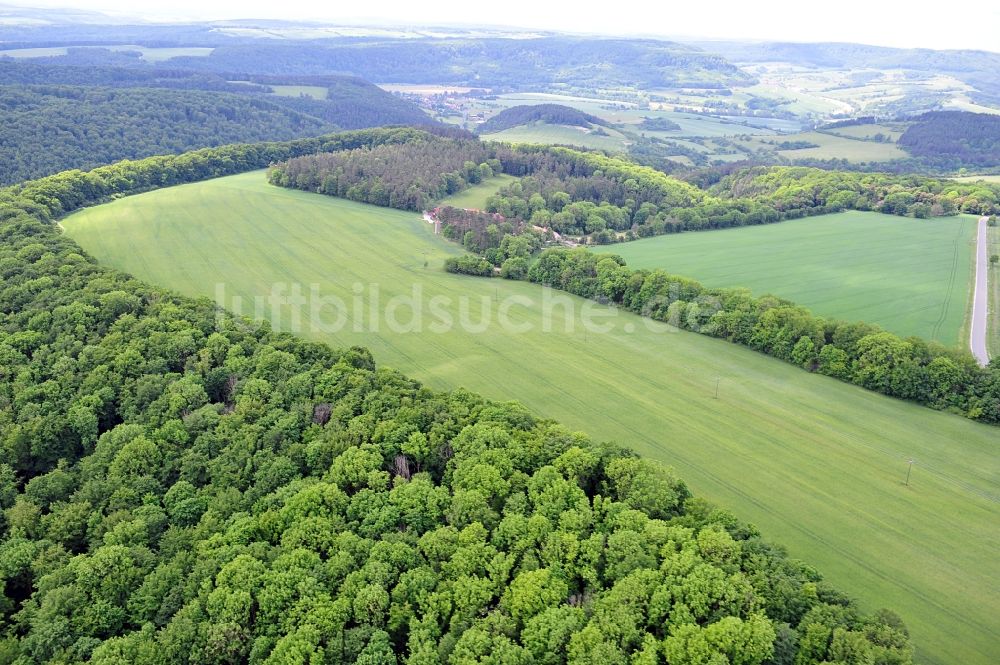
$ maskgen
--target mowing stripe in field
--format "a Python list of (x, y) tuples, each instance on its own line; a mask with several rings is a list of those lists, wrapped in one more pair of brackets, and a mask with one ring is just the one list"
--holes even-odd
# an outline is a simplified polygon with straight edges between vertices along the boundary
[(959, 346), (969, 304), (976, 217), (966, 215), (928, 220), (918, 220), (866, 212), (847, 212), (768, 225), (660, 236), (617, 245), (598, 247), (595, 251), (619, 254), (633, 268), (660, 268), (697, 279), (712, 287), (748, 287), (757, 295), (769, 293), (797, 302), (823, 317), (874, 322), (901, 336), (918, 336), (952, 346)]
[[(697, 493), (730, 508), (821, 571), (831, 583), (860, 598), (867, 608), (892, 607), (907, 620), (923, 663), (993, 663), (1000, 629), (1000, 598), (994, 588), (1000, 576), (1000, 462), (996, 454), (1000, 430), (882, 396), (792, 366), (720, 340), (675, 331), (639, 317), (527, 283), (464, 277), (442, 272), (442, 261), (462, 250), (437, 236), (419, 216), (270, 186), (258, 172), (137, 195), (77, 213), (63, 221), (68, 234), (103, 262), (187, 294), (214, 297), (221, 282), (228, 307), (238, 295), (245, 305), (269, 294), (273, 284), (316, 285), (322, 295), (342, 298), (348, 309), (343, 329), (330, 332), (304, 329), (303, 336), (337, 345), (369, 345), (378, 360), (438, 388), (465, 387), (496, 399), (519, 399), (537, 413), (602, 439), (613, 439), (674, 466)], [(420, 332), (392, 329), (384, 318), (373, 331), (365, 311), (351, 312), (356, 295), (370, 305), (376, 284), (382, 310), (395, 297), (399, 323), (411, 321), (404, 297), (416, 298), (424, 313)], [(485, 304), (491, 317), (479, 333), (456, 327), (432, 328), (435, 296), (442, 313), (476, 323)], [(608, 332), (585, 332), (580, 323), (584, 310), (604, 317)], [(288, 311), (262, 312), (287, 329)], [(556, 313), (551, 332), (542, 332), (546, 307)], [(903, 485), (909, 458), (916, 459), (909, 487)], [(560, 318), (567, 307), (574, 309), (570, 328)], [(510, 326), (500, 325), (501, 303)]]

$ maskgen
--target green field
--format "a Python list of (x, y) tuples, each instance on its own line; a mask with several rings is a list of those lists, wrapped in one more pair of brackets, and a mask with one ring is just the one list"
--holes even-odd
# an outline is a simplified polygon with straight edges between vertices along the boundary
[(500, 174), (455, 194), (440, 201), (439, 205), (446, 205), (459, 208), (484, 209), (488, 197), (494, 194), (501, 188), (515, 181), (516, 177), (505, 174)]
[(968, 216), (920, 220), (854, 211), (760, 226), (662, 236), (595, 249), (621, 255), (632, 268), (662, 268), (676, 274), (693, 277), (712, 287), (749, 287), (756, 295), (771, 293), (803, 305), (824, 317), (872, 322), (903, 336), (914, 335), (952, 345), (959, 344), (970, 300), (976, 218)]
[(495, 133), (482, 135), (481, 139), (514, 143), (528, 143), (552, 145), (568, 145), (622, 152), (628, 148), (628, 140), (618, 130), (603, 128), (607, 135), (598, 135), (585, 128), (539, 122), (532, 122)]
[(270, 85), (269, 87), (273, 90), (273, 94), (277, 96), (294, 97), (306, 96), (319, 100), (326, 100), (330, 91), (326, 87), (320, 86), (296, 85)]
[[(766, 149), (790, 160), (803, 159), (842, 159), (856, 163), (906, 158), (909, 154), (893, 143), (884, 143), (864, 140), (831, 134), (825, 132), (807, 132), (784, 135), (780, 137), (752, 137), (748, 139), (739, 138), (734, 140), (748, 149)], [(814, 144), (818, 147), (792, 150), (777, 150), (775, 144), (785, 142), (806, 141)]]
[[(254, 296), (267, 297), (275, 283), (316, 284), (321, 296), (337, 295), (350, 305), (346, 326), (338, 331), (301, 330), (303, 335), (336, 345), (363, 344), (380, 360), (438, 388), (465, 387), (496, 399), (519, 399), (535, 411), (602, 439), (614, 439), (676, 467), (695, 492), (727, 506), (823, 572), (831, 583), (859, 598), (868, 608), (893, 607), (907, 620), (923, 663), (994, 663), (1000, 626), (1000, 557), (1000, 458), (995, 454), (1000, 430), (881, 396), (798, 368), (719, 340), (677, 331), (638, 317), (526, 283), (456, 276), (441, 271), (442, 260), (462, 250), (441, 238), (419, 216), (270, 186), (258, 172), (137, 195), (79, 212), (63, 221), (67, 232), (97, 258), (149, 281), (213, 299), (221, 289), (228, 308), (241, 296), (243, 313), (252, 315)], [(433, 329), (431, 316), (419, 334), (377, 316), (374, 327), (358, 305), (375, 301), (371, 284), (377, 281), (382, 311), (394, 296), (413, 296), (428, 313), (437, 305), (458, 322), (468, 298), (467, 319), (481, 323), (480, 306), (489, 305), (492, 319), (477, 332), (467, 326)], [(585, 332), (579, 320), (583, 309), (605, 315), (610, 332)], [(271, 313), (262, 299), (262, 312), (285, 330), (292, 320), (284, 308)], [(547, 298), (559, 300), (550, 333), (543, 330)], [(903, 483), (909, 458), (916, 460), (908, 488)], [(412, 323), (405, 302), (395, 323)], [(561, 316), (569, 306), (575, 309), (571, 330)], [(500, 326), (501, 303), (511, 325)]]
[(790, 141), (799, 140), (808, 141), (816, 144), (820, 147), (798, 150), (778, 151), (779, 154), (789, 159), (845, 159), (851, 162), (886, 161), (908, 157), (908, 153), (892, 143), (882, 143), (853, 139), (820, 132), (807, 132), (800, 134), (794, 134), (782, 139)]

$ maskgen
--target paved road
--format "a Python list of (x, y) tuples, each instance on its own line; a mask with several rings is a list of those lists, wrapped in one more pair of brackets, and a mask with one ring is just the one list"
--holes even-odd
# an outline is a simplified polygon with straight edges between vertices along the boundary
[(986, 344), (988, 290), (987, 285), (988, 267), (987, 246), (987, 222), (988, 218), (984, 216), (978, 222), (975, 279), (970, 346), (972, 353), (980, 365), (985, 366), (989, 361), (989, 355)]

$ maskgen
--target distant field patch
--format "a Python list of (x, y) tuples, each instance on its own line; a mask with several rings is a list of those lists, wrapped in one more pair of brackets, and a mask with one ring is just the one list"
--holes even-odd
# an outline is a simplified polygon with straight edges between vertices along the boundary
[(953, 346), (958, 345), (971, 296), (969, 292), (975, 226), (973, 216), (917, 220), (863, 212), (848, 212), (760, 226), (662, 236), (596, 249), (621, 255), (632, 268), (662, 268), (676, 274), (693, 277), (712, 287), (748, 287), (757, 295), (771, 293), (808, 307), (818, 315), (850, 321), (870, 321), (902, 336), (915, 335)]
[(500, 174), (440, 201), (438, 205), (446, 205), (458, 208), (485, 209), (487, 197), (494, 194), (501, 188), (513, 182), (517, 179), (514, 175)]
[(151, 63), (162, 62), (177, 57), (201, 57), (208, 56), (214, 51), (214, 47), (148, 47), (137, 45), (113, 45), (99, 46), (89, 45), (87, 46), (69, 46), (34, 48), (15, 49), (0, 51), (0, 57), (7, 56), (18, 58), (32, 58), (66, 56), (69, 48), (104, 48), (112, 51), (123, 52), (139, 52), (144, 60)]
[(798, 150), (788, 150), (778, 151), (779, 154), (790, 159), (843, 159), (854, 162), (886, 161), (905, 158), (909, 156), (907, 152), (898, 147), (893, 143), (880, 143), (837, 136), (821, 132), (806, 132), (799, 134), (789, 135), (781, 140), (791, 141), (800, 140), (815, 143), (820, 147)]
[(543, 123), (532, 123), (515, 127), (496, 133), (482, 135), (481, 139), (517, 143), (528, 143), (552, 145), (561, 144), (616, 151), (624, 151), (628, 145), (628, 141), (624, 135), (614, 129), (602, 128), (605, 134), (596, 133), (591, 129)]
[(31, 58), (66, 56), (67, 52), (67, 47), (40, 47), (38, 48), (24, 48), (18, 49), (0, 50), (0, 57), (9, 57), (17, 59)]
[(459, 86), (452, 86), (432, 84), (393, 84), (385, 83), (383, 84), (378, 84), (380, 88), (389, 92), (397, 92), (409, 94), (424, 95), (451, 94), (466, 94), (472, 91), (474, 88)]
[(319, 100), (323, 100), (327, 99), (329, 91), (326, 87), (320, 86), (294, 85), (269, 85), (275, 96), (294, 97), (306, 96)]
[(899, 125), (865, 124), (840, 127), (836, 127), (829, 129), (825, 129), (824, 133), (837, 135), (842, 137), (860, 140), (868, 140), (873, 139), (881, 135), (890, 139), (893, 143), (900, 137), (905, 130), (906, 125)]

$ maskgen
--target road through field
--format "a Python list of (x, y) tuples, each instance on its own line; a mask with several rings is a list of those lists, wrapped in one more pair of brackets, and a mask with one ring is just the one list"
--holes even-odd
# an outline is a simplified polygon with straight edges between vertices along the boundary
[(975, 277), (970, 344), (971, 351), (981, 366), (986, 366), (989, 361), (986, 340), (988, 291), (987, 284), (988, 268), (987, 245), (987, 226), (988, 218), (984, 216), (978, 221)]

